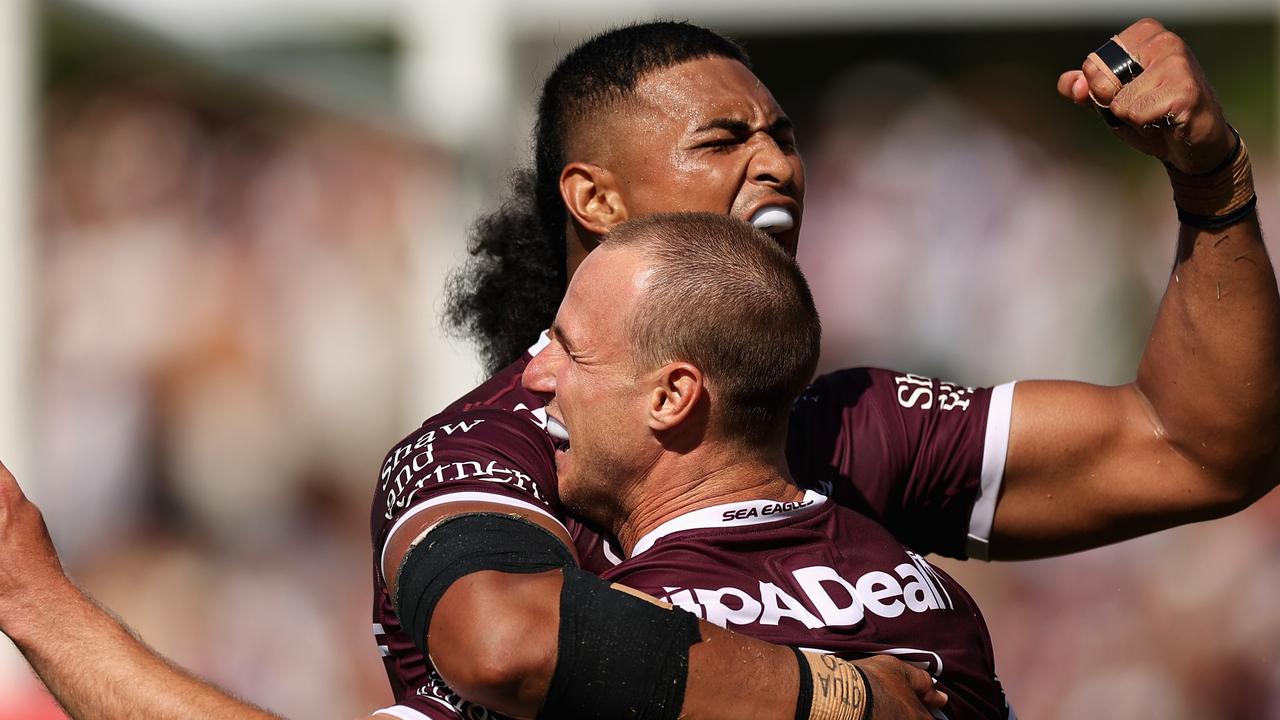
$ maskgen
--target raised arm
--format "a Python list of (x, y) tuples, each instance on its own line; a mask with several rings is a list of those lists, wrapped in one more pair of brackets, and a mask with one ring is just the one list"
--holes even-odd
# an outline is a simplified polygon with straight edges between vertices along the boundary
[(1124, 142), (1166, 163), (1181, 221), (1173, 268), (1134, 382), (1116, 388), (1061, 382), (1022, 382), (1014, 390), (1007, 462), (991, 538), (991, 557), (1011, 559), (1051, 555), (1094, 547), (1153, 531), (1236, 512), (1272, 490), (1280, 476), (1280, 305), (1274, 273), (1251, 202), (1252, 186), (1247, 157), (1194, 56), (1183, 40), (1148, 18), (1125, 29), (1115, 40), (1144, 70), (1123, 87), (1107, 64), (1091, 53), (1081, 69), (1062, 74), (1058, 91), (1076, 103), (1108, 105), (1119, 125), (1112, 132)]
[(173, 665), (134, 636), (122, 623), (77, 588), (64, 573), (38, 509), (25, 497), (11, 474), (0, 464), (0, 594), (0, 630), (10, 637), (68, 714), (75, 719), (120, 720), (143, 717), (153, 720), (187, 720), (198, 717), (238, 720), (266, 720), (279, 717), (240, 700)]

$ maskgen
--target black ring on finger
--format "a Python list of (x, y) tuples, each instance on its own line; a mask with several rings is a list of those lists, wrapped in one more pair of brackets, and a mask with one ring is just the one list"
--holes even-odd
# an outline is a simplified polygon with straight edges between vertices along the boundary
[(1127, 84), (1140, 75), (1143, 71), (1141, 64), (1131, 56), (1112, 38), (1094, 51), (1116, 77), (1122, 86)]
[[(1143, 67), (1131, 56), (1112, 38), (1094, 51), (1106, 66), (1110, 69), (1122, 86), (1127, 84), (1140, 75), (1143, 71)], [(1113, 129), (1118, 129), (1124, 127), (1124, 122), (1120, 120), (1106, 107), (1098, 106), (1097, 111), (1107, 125)]]

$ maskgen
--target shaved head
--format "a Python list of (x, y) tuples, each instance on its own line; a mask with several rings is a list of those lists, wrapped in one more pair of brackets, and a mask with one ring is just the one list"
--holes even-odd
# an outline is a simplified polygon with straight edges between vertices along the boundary
[(638, 373), (675, 361), (688, 361), (703, 371), (716, 398), (715, 420), (725, 437), (756, 445), (780, 439), (793, 401), (811, 379), (818, 362), (821, 332), (819, 318), (808, 285), (795, 261), (770, 236), (728, 216), (708, 213), (654, 214), (621, 224), (606, 237), (601, 249), (633, 250), (645, 259), (648, 270), (638, 302), (631, 311), (629, 327)]

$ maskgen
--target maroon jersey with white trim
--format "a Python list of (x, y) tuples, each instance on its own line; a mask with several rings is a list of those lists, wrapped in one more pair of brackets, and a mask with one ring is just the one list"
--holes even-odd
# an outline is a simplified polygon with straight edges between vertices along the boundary
[[(787, 456), (793, 476), (845, 506), (852, 507), (879, 522), (905, 545), (922, 554), (935, 553), (964, 559), (973, 548), (973, 539), (984, 545), (995, 503), (975, 518), (975, 504), (984, 492), (994, 501), (1003, 470), (1011, 392), (1011, 385), (993, 389), (963, 387), (918, 375), (871, 368), (853, 368), (827, 374), (817, 379), (794, 403), (789, 426)], [(1001, 432), (988, 437), (989, 416)]]
[(692, 512), (664, 523), (637, 542), (634, 554), (603, 577), (651, 594), (728, 629), (775, 643), (834, 653), (847, 660), (885, 653), (927, 669), (950, 699), (942, 712), (951, 720), (1006, 718), (1011, 716), (995, 671), (992, 647), (986, 625), (973, 599), (951, 578), (908, 549), (876, 521), (810, 490), (799, 502), (748, 501), (715, 506)]
[[(930, 380), (933, 403), (908, 393), (904, 405), (891, 372), (876, 370), (850, 370), (820, 378), (795, 405), (788, 451), (797, 477), (810, 478), (827, 493), (887, 523), (904, 542), (919, 537), (921, 551), (946, 550), (951, 555), (964, 546), (966, 516), (979, 492), (988, 389), (968, 390)], [(598, 534), (561, 512), (555, 485), (554, 444), (545, 431), (544, 402), (521, 386), (521, 374), (537, 347), (431, 419), (391, 449), (382, 466), (371, 515), (374, 556), (374, 630), (398, 707), (407, 712), (480, 712), (480, 708), (461, 702), (441, 681), (396, 619), (381, 571), (383, 546), (398, 523), (417, 511), (455, 501), (482, 499), (523, 508), (559, 519), (573, 539), (583, 568), (600, 574), (620, 561)], [(945, 521), (945, 533), (923, 526)]]
[(450, 690), (399, 624), (382, 574), (384, 545), (398, 525), (419, 512), (450, 502), (484, 500), (543, 514), (561, 522), (573, 538), (583, 567), (598, 573), (615, 564), (607, 558), (604, 541), (587, 527), (562, 515), (557, 495), (553, 441), (545, 431), (545, 403), (521, 387), (521, 375), (532, 355), (528, 354), (429, 420), (391, 449), (384, 460), (373, 502), (371, 524), (374, 553), (374, 586), (373, 629), (397, 704), (394, 709), (407, 717), (454, 718), (497, 718), (502, 716), (464, 701)]

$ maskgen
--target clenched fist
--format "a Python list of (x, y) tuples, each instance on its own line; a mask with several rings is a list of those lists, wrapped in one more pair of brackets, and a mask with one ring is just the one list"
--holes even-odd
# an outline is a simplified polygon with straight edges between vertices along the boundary
[(1112, 131), (1130, 146), (1162, 160), (1181, 172), (1194, 175), (1214, 170), (1233, 152), (1236, 140), (1223, 115), (1221, 107), (1200, 65), (1184, 41), (1155, 20), (1148, 18), (1134, 23), (1113, 38), (1143, 69), (1142, 73), (1124, 86), (1096, 53), (1089, 53), (1080, 69), (1063, 72), (1058, 81), (1058, 90), (1064, 97), (1081, 104), (1092, 102), (1109, 109), (1121, 124)]

